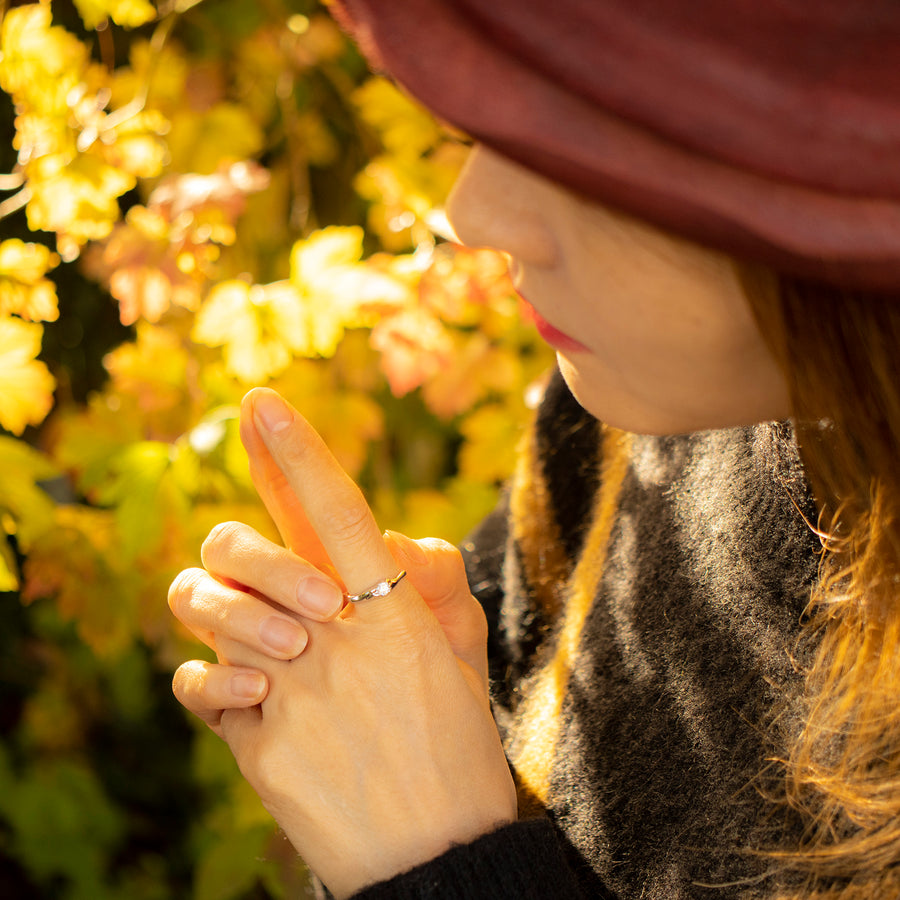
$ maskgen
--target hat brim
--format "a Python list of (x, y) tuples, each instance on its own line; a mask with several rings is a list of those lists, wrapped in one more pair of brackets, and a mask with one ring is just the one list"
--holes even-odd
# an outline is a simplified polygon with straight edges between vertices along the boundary
[[(797, 275), (851, 288), (881, 291), (900, 290), (900, 200), (896, 195), (900, 178), (900, 127), (877, 113), (888, 108), (900, 120), (900, 102), (892, 110), (889, 96), (859, 106), (864, 113), (871, 109), (876, 127), (857, 116), (859, 171), (850, 177), (844, 159), (853, 153), (854, 127), (824, 120), (821, 134), (805, 120), (801, 127), (776, 129), (782, 118), (773, 113), (767, 135), (759, 136), (760, 121), (747, 122), (753, 138), (740, 135), (741, 116), (712, 135), (708, 120), (697, 119), (696, 127), (672, 114), (686, 88), (677, 84), (657, 100), (660, 124), (654, 127), (651, 89), (643, 86), (635, 118), (603, 105), (592, 85), (577, 90), (569, 66), (553, 72), (553, 59), (535, 56), (521, 41), (487, 28), (461, 4), (442, 0), (341, 0), (340, 18), (349, 25), (365, 53), (427, 107), (480, 142), (576, 192), (717, 249)], [(779, 145), (777, 154), (763, 151), (780, 140), (804, 149), (809, 158), (797, 160)], [(893, 24), (900, 59), (900, 6), (893, 4), (898, 13)], [(895, 166), (884, 164), (893, 145)], [(726, 84), (715, 87), (727, 104)], [(833, 132), (833, 145), (816, 152)], [(789, 85), (796, 105), (798, 82)], [(750, 152), (762, 158), (758, 165), (751, 165)], [(697, 102), (686, 104), (688, 120)], [(684, 134), (673, 134), (674, 118)], [(555, 8), (546, 18), (565, 14)], [(747, 99), (735, 95), (739, 109)], [(884, 22), (878, 40), (884, 44)]]

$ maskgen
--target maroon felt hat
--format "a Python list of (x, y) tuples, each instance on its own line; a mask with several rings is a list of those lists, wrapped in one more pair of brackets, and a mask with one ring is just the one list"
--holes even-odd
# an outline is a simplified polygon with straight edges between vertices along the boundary
[(553, 0), (335, 0), (336, 11), (375, 66), (384, 69), (429, 108), (482, 143), (583, 194), (701, 242), (782, 270), (854, 288), (900, 291), (900, 0)]

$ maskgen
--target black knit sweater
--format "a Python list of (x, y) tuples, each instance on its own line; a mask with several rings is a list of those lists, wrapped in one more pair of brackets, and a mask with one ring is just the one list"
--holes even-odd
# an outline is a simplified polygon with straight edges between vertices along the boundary
[(557, 375), (548, 388), (518, 474), (504, 502), (464, 545), (471, 586), (487, 610), (496, 716), (520, 785), (523, 820), (359, 894), (364, 899), (610, 897), (626, 900), (770, 898), (785, 879), (767, 850), (795, 847), (800, 827), (780, 797), (778, 758), (798, 720), (800, 681), (796, 666), (802, 617), (816, 573), (818, 541), (806, 523), (815, 518), (790, 427), (769, 424), (665, 438), (623, 435), (604, 428), (579, 407)]

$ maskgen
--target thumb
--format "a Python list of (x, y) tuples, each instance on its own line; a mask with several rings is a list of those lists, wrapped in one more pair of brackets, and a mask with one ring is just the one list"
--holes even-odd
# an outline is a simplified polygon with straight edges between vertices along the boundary
[(470, 591), (461, 554), (451, 543), (434, 538), (428, 538), (416, 541), (397, 532), (387, 531), (384, 535), (385, 544), (399, 564), (406, 569), (409, 580), (423, 598), (442, 628), (456, 656), (473, 668), (487, 687), (487, 622), (482, 608)]

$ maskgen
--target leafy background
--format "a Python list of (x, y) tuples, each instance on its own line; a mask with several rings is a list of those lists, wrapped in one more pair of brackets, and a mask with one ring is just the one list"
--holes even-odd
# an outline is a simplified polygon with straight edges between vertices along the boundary
[(169, 615), (164, 596), (174, 573), (198, 562), (198, 547), (211, 525), (237, 518), (275, 535), (253, 492), (236, 429), (237, 404), (248, 387), (266, 383), (280, 390), (317, 425), (347, 469), (363, 485), (383, 525), (458, 540), (493, 504), (548, 355), (520, 317), (501, 257), (454, 246), (440, 208), (467, 149), (385, 80), (371, 77), (355, 50), (314, 0), (56, 0), (0, 3), (0, 601), (0, 896), (103, 900), (274, 898), (302, 895), (307, 874), (240, 777), (224, 745), (185, 714), (170, 696), (171, 673), (182, 660), (207, 654)]

